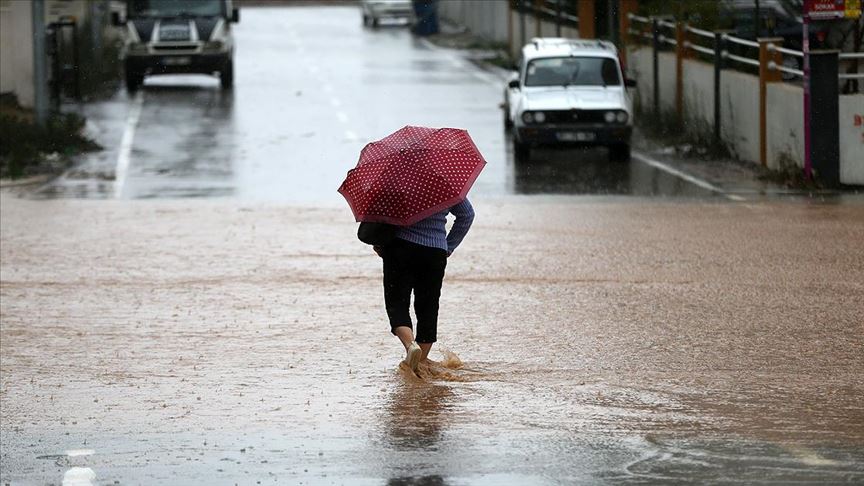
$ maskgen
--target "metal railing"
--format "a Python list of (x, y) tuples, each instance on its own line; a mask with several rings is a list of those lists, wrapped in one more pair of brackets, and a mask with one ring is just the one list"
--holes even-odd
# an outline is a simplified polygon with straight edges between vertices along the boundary
[[(760, 65), (759, 59), (746, 55), (747, 49), (759, 50), (760, 42), (733, 36), (727, 33), (713, 32), (684, 24), (683, 28), (687, 34), (682, 47), (713, 59), (716, 63), (717, 51), (715, 44), (718, 34), (725, 44), (720, 50), (722, 59), (757, 69)], [(660, 29), (658, 39), (662, 45), (678, 46), (673, 34), (669, 35), (666, 31), (678, 29), (677, 23), (666, 19), (660, 19), (628, 14), (631, 25), (627, 32), (631, 36), (648, 41), (653, 39), (652, 29)], [(803, 78), (803, 70), (790, 66), (803, 64), (804, 52), (768, 43), (768, 53), (778, 53), (782, 59), (780, 63), (772, 61), (767, 64), (769, 70), (784, 73), (786, 82)], [(838, 57), (841, 64), (864, 59), (864, 53), (855, 52), (851, 53), (840, 53)], [(837, 74), (840, 80), (855, 80), (864, 79), (864, 74), (855, 72)], [(699, 39), (710, 40), (712, 45), (706, 45), (698, 43)], [(738, 53), (729, 52), (729, 46), (738, 46)], [(639, 24), (643, 28), (634, 28)]]

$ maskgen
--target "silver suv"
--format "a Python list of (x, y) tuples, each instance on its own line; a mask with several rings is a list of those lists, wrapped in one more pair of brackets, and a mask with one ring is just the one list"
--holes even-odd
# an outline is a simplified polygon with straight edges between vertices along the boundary
[(234, 77), (233, 53), (234, 47), (230, 24), (239, 22), (239, 13), (230, 0), (127, 0), (125, 23), (116, 12), (113, 18), (114, 25), (126, 25), (126, 40), (123, 53), (127, 91), (135, 92), (143, 82), (145, 75), (153, 75), (178, 73), (219, 74), (221, 86), (226, 89), (233, 87)]
[(608, 146), (610, 160), (627, 160), (630, 156), (630, 143), (633, 127), (633, 103), (626, 87), (636, 86), (634, 82), (625, 79), (620, 64), (616, 47), (607, 41), (554, 38), (536, 38), (523, 47), (518, 69), (509, 82), (504, 94), (504, 127), (513, 129), (512, 137), (517, 158), (528, 159), (531, 147), (541, 145)]

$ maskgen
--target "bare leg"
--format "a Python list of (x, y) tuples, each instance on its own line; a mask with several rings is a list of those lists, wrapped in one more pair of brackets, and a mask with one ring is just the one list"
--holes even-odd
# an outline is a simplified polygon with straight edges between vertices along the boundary
[(407, 351), (408, 348), (414, 340), (414, 337), (412, 329), (410, 326), (399, 326), (394, 329), (396, 335), (400, 340)]
[(434, 343), (418, 343), (422, 351), (421, 360), (424, 361), (428, 359), (428, 356), (430, 351), (433, 344)]

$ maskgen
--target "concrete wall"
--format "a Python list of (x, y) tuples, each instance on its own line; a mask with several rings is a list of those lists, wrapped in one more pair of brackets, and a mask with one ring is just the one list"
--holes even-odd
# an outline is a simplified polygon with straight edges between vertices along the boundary
[(801, 87), (780, 83), (769, 83), (767, 87), (766, 99), (768, 114), (768, 120), (766, 127), (767, 161), (768, 167), (772, 169), (783, 169), (793, 166), (804, 168), (803, 91)]
[[(628, 50), (628, 76), (638, 81), (637, 96), (643, 110), (651, 110), (653, 106), (653, 83), (653, 64), (651, 48), (637, 47)], [(661, 111), (675, 110), (675, 56), (671, 53), (661, 52), (658, 57), (660, 89), (660, 107)]]
[(864, 94), (840, 95), (839, 107), (840, 129), (840, 179), (842, 183), (864, 185)]
[(21, 106), (32, 108), (34, 103), (33, 68), (33, 46), (31, 6), (30, 2), (26, 2), (14, 0), (0, 0), (0, 93), (15, 93)]
[(759, 85), (758, 78), (752, 75), (726, 70), (721, 77), (721, 130), (722, 136), (729, 146), (730, 150), (736, 158), (757, 163), (760, 159), (759, 134)]
[(714, 109), (713, 100), (714, 96), (713, 87), (714, 71), (713, 66), (703, 62), (689, 60), (685, 60), (683, 64), (683, 70), (685, 122), (697, 125), (688, 128), (695, 131), (708, 131), (703, 135), (713, 134)]
[[(520, 14), (510, 9), (507, 0), (463, 0), (461, 1), (439, 1), (439, 15), (446, 20), (466, 27), (474, 34), (490, 41), (509, 44), (509, 52), (514, 59), (518, 58), (522, 47), (534, 37), (550, 37), (557, 36), (557, 30), (555, 22), (541, 21), (530, 15), (524, 15), (525, 29), (525, 37), (521, 37), (521, 21)], [(575, 38), (579, 37), (578, 29), (562, 26), (561, 37)]]
[(506, 43), (508, 39), (508, 20), (509, 6), (507, 1), (473, 0), (463, 0), (459, 1), (439, 1), (438, 6), (439, 16), (450, 21), (466, 27), (473, 33), (491, 41)]

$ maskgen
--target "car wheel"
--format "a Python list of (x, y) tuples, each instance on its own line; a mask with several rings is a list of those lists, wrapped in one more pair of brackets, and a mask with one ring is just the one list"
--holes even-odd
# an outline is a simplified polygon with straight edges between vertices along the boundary
[(377, 28), (379, 25), (379, 19), (376, 17), (372, 17), (371, 20), (371, 24), (373, 28)]
[(511, 119), (510, 118), (509, 113), (510, 111), (508, 106), (504, 106), (502, 109), (503, 113), (503, 122), (505, 130), (509, 130), (513, 127), (513, 123)]
[(363, 16), (363, 24), (364, 26), (368, 26), (370, 22), (370, 19), (368, 15), (364, 13)]
[(125, 72), (125, 80), (126, 88), (129, 93), (133, 93), (137, 91), (143, 83), (144, 78), (143, 74), (136, 71), (127, 65)]
[(609, 160), (611, 161), (620, 162), (629, 161), (631, 156), (631, 148), (629, 144), (617, 144), (609, 147)]
[(226, 64), (224, 68), (220, 72), (220, 82), (222, 89), (229, 89), (233, 88), (234, 80), (234, 75), (233, 60), (229, 60)]
[(514, 138), (513, 143), (513, 149), (514, 157), (517, 161), (520, 160), (524, 160), (530, 158), (530, 146), (524, 143), (520, 142)]

